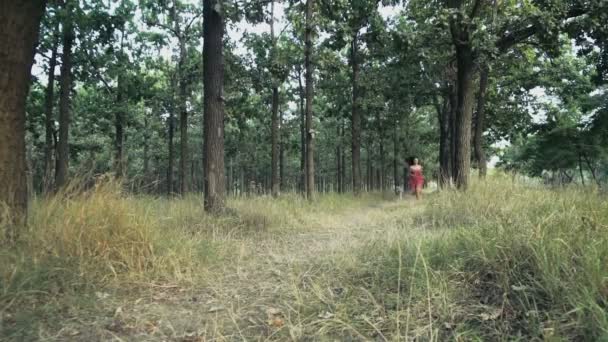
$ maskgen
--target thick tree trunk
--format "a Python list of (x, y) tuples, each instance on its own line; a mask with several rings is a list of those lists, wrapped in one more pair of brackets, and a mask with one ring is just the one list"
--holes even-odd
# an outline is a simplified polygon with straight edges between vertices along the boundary
[(313, 86), (313, 67), (311, 62), (312, 56), (312, 37), (313, 25), (312, 21), (314, 0), (307, 0), (306, 5), (306, 19), (305, 42), (305, 58), (306, 80), (306, 162), (307, 198), (311, 201), (314, 197), (314, 191), (315, 187), (314, 176), (314, 136), (312, 116)]
[(455, 132), (456, 136), (455, 143), (455, 151), (454, 155), (455, 159), (454, 172), (454, 178), (456, 185), (459, 189), (466, 190), (468, 186), (469, 180), (471, 153), (471, 134), (472, 114), (474, 98), (474, 91), (473, 87), (474, 81), (474, 59), (472, 50), (470, 46), (456, 43), (456, 55), (458, 71), (457, 74), (457, 96), (458, 104), (456, 110)]
[(475, 157), (479, 171), (479, 178), (485, 178), (487, 171), (487, 163), (483, 145), (483, 132), (485, 128), (485, 104), (488, 81), (488, 75), (489, 71), (487, 65), (481, 68), (479, 84), (479, 91), (477, 101), (477, 111), (475, 119), (475, 129), (473, 141)]
[(439, 157), (440, 161), (439, 178), (439, 186), (442, 188), (449, 186), (451, 182), (450, 156), (451, 144), (450, 123), (451, 117), (450, 98), (451, 94), (448, 93), (444, 99), (443, 104), (438, 110), (440, 129), (440, 146)]
[(359, 79), (358, 42), (358, 32), (356, 32), (352, 38), (351, 54), (350, 59), (352, 70), (352, 149), (352, 170), (353, 190), (355, 195), (359, 195), (361, 186), (361, 177), (360, 154), (361, 118), (360, 114), (359, 93), (358, 85)]
[(25, 133), (25, 104), (29, 89), (30, 74), (34, 56), (40, 22), (44, 9), (45, 1), (38, 1), (34, 0), (24, 1), (0, 0), (0, 45), (3, 49), (0, 53), (0, 205), (2, 209), (0, 216), (0, 227), (15, 227), (6, 231), (9, 240), (16, 238), (17, 233), (16, 226), (25, 222), (27, 211), (27, 192)]
[(73, 0), (66, 0), (64, 8), (66, 12), (65, 19), (63, 26), (63, 49), (60, 82), (59, 115), (58, 163), (58, 168), (56, 174), (55, 188), (59, 189), (66, 185), (68, 179), (69, 165), (69, 130), (71, 110), (70, 106), (72, 81), (72, 47), (74, 39), (74, 35), (71, 20), (71, 14), (73, 6)]
[(57, 51), (59, 42), (58, 25), (56, 25), (53, 33), (55, 37), (51, 53), (51, 57), (49, 61), (49, 67), (46, 91), (45, 92), (45, 135), (44, 158), (44, 165), (43, 188), (44, 193), (48, 193), (52, 190), (53, 180), (53, 175), (55, 168), (54, 157), (54, 148), (55, 150), (54, 138), (55, 131), (54, 124), (54, 117), (53, 113), (55, 92), (54, 90), (55, 80), (55, 72), (57, 61)]
[(204, 33), (203, 59), (204, 105), (204, 141), (205, 197), (204, 208), (210, 212), (218, 212), (223, 211), (225, 204), (225, 181), (224, 158), (224, 101), (223, 94), (224, 72), (223, 40), (224, 30), (224, 21), (223, 14), (217, 0), (204, 0)]

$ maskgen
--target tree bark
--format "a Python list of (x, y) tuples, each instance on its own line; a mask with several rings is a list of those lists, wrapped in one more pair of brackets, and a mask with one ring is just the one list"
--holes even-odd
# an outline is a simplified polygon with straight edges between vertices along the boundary
[(14, 240), (17, 236), (18, 231), (16, 227), (24, 223), (27, 215), (27, 188), (25, 134), (25, 104), (29, 89), (31, 67), (33, 62), (40, 21), (45, 7), (45, 1), (38, 1), (34, 0), (22, 1), (0, 0), (0, 45), (3, 50), (0, 54), (0, 190), (0, 207), (3, 212), (0, 216), (0, 226), (10, 227), (6, 232), (9, 240)]
[(306, 187), (306, 123), (305, 100), (305, 92), (304, 87), (302, 83), (302, 74), (300, 66), (297, 66), (298, 78), (299, 91), (300, 97), (300, 135), (301, 143), (300, 170), (300, 190), (303, 194), (307, 194)]
[(381, 133), (380, 140), (379, 152), (380, 154), (380, 166), (378, 170), (379, 174), (379, 180), (378, 184), (381, 191), (385, 191), (385, 173), (384, 171), (386, 159), (384, 146), (382, 136), (383, 133)]
[(123, 82), (121, 76), (118, 77), (116, 103), (118, 107), (115, 112), (115, 151), (114, 162), (115, 176), (118, 178), (122, 178), (124, 174), (124, 118), (123, 97), (123, 93), (121, 87)]
[[(122, 73), (117, 77), (116, 97), (115, 122), (115, 149), (114, 164), (115, 176), (121, 179), (124, 175), (124, 141), (125, 107), (123, 102), (124, 98), (124, 79)], [(121, 30), (120, 52), (118, 57), (119, 61), (124, 62), (123, 56), (124, 50), (124, 42), (125, 32)]]
[(343, 192), (342, 185), (342, 178), (341, 180), (343, 166), (341, 163), (342, 159), (341, 136), (341, 129), (340, 122), (338, 122), (336, 128), (337, 126), (337, 134), (338, 142), (336, 148), (336, 181), (338, 194)]
[(59, 41), (58, 26), (58, 20), (55, 26), (53, 32), (55, 36), (51, 53), (51, 57), (49, 61), (49, 67), (47, 85), (45, 92), (45, 135), (44, 158), (44, 165), (43, 188), (44, 193), (48, 193), (52, 190), (53, 180), (53, 173), (55, 169), (54, 160), (54, 151), (55, 147), (54, 140), (54, 117), (53, 113), (55, 92), (54, 90), (55, 82), (55, 72), (57, 61), (57, 53)]
[(441, 188), (447, 187), (451, 182), (450, 156), (451, 138), (450, 129), (451, 111), (450, 100), (452, 89), (450, 88), (444, 99), (442, 106), (438, 110), (440, 129), (440, 146), (439, 157), (440, 161), (439, 180), (439, 184)]
[[(279, 104), (279, 96), (276, 75), (272, 72), (273, 68), (271, 66), (270, 79), (271, 77), (272, 89), (271, 138), (271, 192), (273, 197), (277, 197), (279, 195), (280, 187), (279, 161), (279, 120), (278, 116)], [(271, 3), (270, 32), (272, 44), (271, 53), (271, 64), (274, 66), (276, 54), (276, 43), (274, 29), (274, 10), (275, 4), (274, 0)]]
[(187, 92), (187, 76), (185, 70), (185, 65), (187, 56), (186, 43), (183, 37), (180, 37), (179, 41), (180, 55), (178, 70), (179, 69), (179, 96), (180, 119), (180, 155), (179, 178), (179, 191), (182, 196), (189, 191), (190, 183), (190, 178), (187, 170), (190, 163), (189, 158), (188, 116), (187, 104), (186, 104), (188, 95)]
[(450, 176), (449, 180), (451, 187), (454, 183), (456, 170), (455, 169), (456, 161), (455, 157), (456, 151), (456, 113), (458, 105), (458, 97), (457, 86), (455, 82), (450, 88), (450, 101), (449, 124), (449, 164)]
[(473, 87), (474, 69), (474, 62), (471, 49), (468, 47), (461, 47), (457, 49), (458, 73), (458, 104), (456, 112), (456, 136), (454, 177), (456, 185), (459, 189), (466, 190), (468, 186), (469, 180), (471, 152), (470, 146), (471, 144), (471, 135), (472, 113), (474, 97)]
[(279, 160), (280, 157), (279, 152), (279, 130), (278, 107), (279, 97), (278, 88), (273, 85), (272, 92), (272, 108), (271, 131), (271, 192), (273, 197), (277, 197), (279, 195), (280, 187)]
[(149, 148), (150, 143), (149, 122), (147, 116), (145, 116), (144, 119), (144, 129), (143, 164), (143, 173), (144, 183), (146, 187), (147, 187), (149, 179)]
[(314, 140), (312, 104), (313, 98), (313, 67), (311, 62), (312, 56), (312, 37), (313, 25), (312, 21), (314, 0), (307, 0), (306, 5), (306, 19), (305, 42), (305, 58), (306, 80), (306, 168), (307, 198), (310, 200), (314, 199), (314, 192), (315, 188), (314, 177)]
[(219, 212), (224, 210), (225, 204), (224, 135), (224, 101), (223, 94), (224, 72), (223, 40), (224, 30), (224, 19), (219, 0), (204, 0), (203, 6), (204, 24), (203, 68), (204, 94), (204, 142), (205, 196), (204, 207), (207, 212)]
[(579, 171), (582, 185), (585, 186), (585, 181), (583, 171), (582, 159), (582, 155), (580, 152), (578, 156)]
[(283, 124), (283, 112), (281, 111), (279, 115), (279, 160), (279, 190), (283, 189), (286, 185), (285, 170), (285, 140)]
[[(342, 193), (347, 191), (346, 186), (346, 153), (343, 148), (341, 155), (341, 178), (340, 176), (341, 183), (340, 188), (342, 189)], [(344, 121), (342, 119), (341, 123), (341, 127), (340, 140), (342, 144), (344, 141), (345, 129), (344, 125)]]
[(72, 72), (72, 47), (74, 39), (73, 26), (71, 20), (73, 0), (66, 0), (64, 4), (64, 10), (66, 11), (65, 20), (63, 24), (63, 49), (60, 82), (59, 115), (58, 161), (58, 168), (56, 174), (55, 187), (57, 190), (65, 186), (68, 180), (69, 164), (69, 130), (71, 111), (71, 104)]
[(359, 195), (361, 190), (361, 168), (360, 164), (361, 124), (361, 120), (359, 104), (359, 92), (358, 85), (360, 68), (359, 70), (358, 55), (358, 32), (356, 32), (352, 38), (351, 54), (350, 59), (352, 70), (352, 149), (352, 170), (353, 190), (355, 195)]
[[(168, 157), (167, 184), (167, 194), (171, 197), (174, 193), (174, 183), (173, 178), (174, 162), (175, 158), (174, 154), (174, 141), (175, 119), (174, 114), (175, 106), (171, 104), (171, 109), (169, 114), (168, 123)], [(175, 82), (173, 79), (173, 86)]]
[(399, 186), (400, 185), (398, 172), (398, 157), (399, 153), (398, 142), (398, 136), (397, 131), (398, 121), (396, 118), (394, 123), (393, 138), (393, 173), (394, 189), (396, 190)]
[(475, 129), (473, 141), (475, 157), (479, 171), (479, 178), (485, 178), (487, 171), (487, 163), (483, 145), (483, 132), (485, 128), (485, 104), (488, 81), (488, 76), (489, 70), (487, 66), (483, 66), (480, 73), (479, 90), (477, 101), (477, 111), (475, 119)]

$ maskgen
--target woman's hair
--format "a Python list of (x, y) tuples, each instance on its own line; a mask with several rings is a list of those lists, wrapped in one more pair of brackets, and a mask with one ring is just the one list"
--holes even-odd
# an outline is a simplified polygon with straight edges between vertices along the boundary
[(416, 159), (420, 159), (416, 156), (411, 156), (413, 157), (410, 157), (408, 161), (409, 165), (413, 165), (414, 164), (414, 160)]

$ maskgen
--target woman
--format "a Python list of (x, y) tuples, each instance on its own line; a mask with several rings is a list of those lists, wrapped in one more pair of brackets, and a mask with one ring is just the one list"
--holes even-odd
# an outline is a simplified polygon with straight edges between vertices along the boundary
[(412, 163), (409, 168), (410, 172), (409, 177), (409, 183), (410, 189), (412, 189), (415, 196), (418, 201), (421, 197), (422, 188), (424, 183), (424, 177), (422, 173), (422, 167), (419, 163), (418, 158), (414, 158)]

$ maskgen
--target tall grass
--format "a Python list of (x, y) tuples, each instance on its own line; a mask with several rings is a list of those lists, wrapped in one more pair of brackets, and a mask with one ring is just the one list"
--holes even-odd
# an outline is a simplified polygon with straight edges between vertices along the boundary
[(608, 201), (593, 189), (572, 187), (554, 190), (520, 184), (499, 175), (484, 182), (475, 182), (467, 192), (445, 191), (427, 196), (424, 210), (402, 225), (385, 227), (388, 236), (373, 239), (363, 248), (345, 252), (343, 257), (327, 261), (334, 264), (330, 275), (322, 274), (313, 280), (314, 287), (347, 288), (351, 290), (345, 295), (320, 299), (313, 291), (303, 291), (306, 301), (314, 304), (304, 311), (329, 307), (340, 322), (348, 322), (349, 328), (335, 320), (319, 323), (331, 336), (362, 335), (369, 339), (476, 340), (608, 340)]

